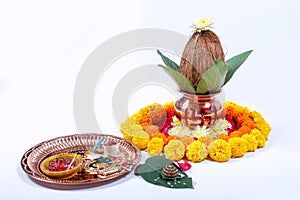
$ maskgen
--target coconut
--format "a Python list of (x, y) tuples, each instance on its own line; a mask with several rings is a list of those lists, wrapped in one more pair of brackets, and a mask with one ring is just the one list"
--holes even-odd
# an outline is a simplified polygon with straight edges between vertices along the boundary
[(224, 61), (225, 61), (223, 50), (219, 39), (217, 35), (213, 32), (209, 30), (196, 30), (191, 37), (187, 43), (183, 52), (179, 68), (179, 72), (190, 80), (194, 86), (196, 88), (204, 72), (210, 68), (219, 57)]

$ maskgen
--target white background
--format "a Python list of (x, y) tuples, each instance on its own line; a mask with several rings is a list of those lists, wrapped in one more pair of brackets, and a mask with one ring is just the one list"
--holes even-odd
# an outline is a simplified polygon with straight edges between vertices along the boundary
[[(31, 1), (2, 1), (0, 3), (0, 92), (1, 174), (0, 183), (1, 199), (15, 199), (19, 198), (32, 199), (85, 199), (89, 198), (102, 199), (112, 198), (155, 199), (171, 198), (176, 199), (186, 199), (190, 198), (209, 199), (299, 199), (300, 177), (299, 144), (299, 88), (299, 62), (300, 6), (297, 0), (241, 1), (236, 0), (218, 1), (103, 1), (77, 1), (73, 0), (63, 1)], [(195, 189), (173, 190), (150, 185), (132, 174), (109, 185), (86, 190), (70, 191), (60, 191), (48, 189), (32, 183), (20, 168), (19, 162), (24, 152), (37, 143), (59, 136), (77, 133), (76, 126), (73, 119), (73, 95), (74, 85), (81, 66), (90, 53), (103, 42), (115, 35), (138, 28), (159, 28), (172, 30), (187, 35), (191, 34), (190, 24), (199, 17), (209, 17), (215, 22), (215, 31), (220, 37), (225, 49), (227, 58), (252, 48), (254, 52), (226, 87), (226, 99), (259, 110), (273, 127), (267, 146), (263, 149), (239, 159), (232, 159), (226, 163), (218, 163), (207, 161), (194, 165), (189, 174), (193, 177)], [(159, 89), (162, 102), (166, 101), (166, 96), (162, 97), (164, 89), (147, 87), (147, 93), (142, 89), (132, 96), (131, 102), (136, 102), (136, 107), (129, 106), (130, 112), (134, 112), (141, 106), (156, 100), (151, 93), (155, 89)], [(110, 118), (111, 113), (101, 110), (102, 105), (97, 104), (100, 93), (95, 92), (95, 111), (101, 125), (101, 118)], [(141, 64), (141, 58), (145, 59), (147, 53), (141, 57), (132, 55), (121, 64), (124, 68), (137, 63)], [(108, 134), (120, 135), (114, 124), (108, 122), (105, 126)], [(108, 82), (102, 86), (109, 90), (115, 89)], [(150, 56), (144, 64), (158, 62)], [(110, 73), (112, 82), (117, 81)], [(107, 96), (107, 103), (112, 100)], [(173, 97), (168, 92), (167, 97)]]

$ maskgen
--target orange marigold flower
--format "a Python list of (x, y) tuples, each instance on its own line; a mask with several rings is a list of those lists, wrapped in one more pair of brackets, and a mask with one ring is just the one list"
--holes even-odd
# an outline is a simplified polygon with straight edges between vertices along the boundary
[(237, 115), (238, 116), (234, 116), (238, 118), (239, 117), (244, 116), (248, 116), (250, 112), (249, 108), (248, 107), (238, 106), (240, 105), (236, 106), (235, 111), (236, 109)]
[(131, 120), (135, 123), (144, 127), (154, 124), (155, 125), (160, 125), (164, 123), (166, 119), (167, 115), (167, 114), (163, 106), (157, 103), (153, 103), (153, 104), (146, 106), (141, 109), (136, 113), (131, 116)]
[(189, 136), (186, 135), (181, 137), (178, 139), (183, 142), (182, 143), (186, 146), (184, 147), (186, 147), (190, 145), (194, 140), (195, 139)]
[(141, 109), (136, 113), (131, 116), (131, 120), (135, 123), (142, 126), (143, 127), (151, 125), (150, 111), (150, 107), (148, 106), (146, 107), (145, 107)]
[(168, 114), (171, 113), (175, 113), (174, 102), (173, 100), (172, 102), (166, 103), (164, 104), (164, 108)]
[(234, 117), (238, 116), (237, 115), (236, 109), (235, 109), (237, 106), (238, 105), (232, 102), (225, 102), (224, 107), (225, 105), (225, 109), (226, 115), (228, 115)]
[(252, 129), (255, 128), (255, 124), (253, 120), (250, 118), (249, 118), (241, 124), (243, 125), (241, 126), (246, 126)]
[(232, 138), (237, 137), (241, 137), (243, 135), (242, 132), (241, 132), (238, 130), (234, 131), (230, 134), (230, 136), (228, 137)]
[(248, 116), (241, 116), (237, 118), (237, 123), (238, 127), (241, 127), (244, 122), (250, 119), (251, 120)]
[(155, 134), (159, 133), (159, 127), (154, 125), (149, 125), (151, 126), (147, 126), (142, 129), (149, 134), (150, 138), (152, 138)]
[(164, 141), (164, 145), (166, 145), (172, 140), (176, 139), (176, 136), (172, 135), (169, 135), (169, 137), (168, 135)]
[(226, 141), (227, 143), (229, 139), (230, 138), (227, 134), (223, 133), (219, 135), (218, 138), (218, 139), (222, 139)]
[(237, 137), (233, 138), (230, 138), (228, 141), (229, 146), (230, 144), (231, 149), (231, 153), (233, 154), (230, 156), (234, 158), (243, 156), (247, 151), (247, 144), (245, 140), (241, 138)]
[(166, 139), (166, 135), (160, 132), (159, 132), (154, 135), (152, 136), (158, 138), (162, 138), (164, 141)]
[(167, 113), (162, 105), (158, 104), (159, 103), (155, 103), (150, 105), (150, 113), (149, 113), (151, 120), (152, 124), (160, 125), (164, 123), (166, 119), (167, 115)]
[(238, 130), (240, 133), (240, 137), (245, 134), (249, 134), (252, 130), (254, 128), (251, 128), (247, 126), (243, 126), (238, 129)]
[(169, 135), (171, 136), (167, 136), (163, 133), (160, 132), (156, 133), (154, 136), (153, 134), (153, 138), (159, 138), (163, 139), (164, 143), (164, 146), (168, 144), (169, 142), (170, 141), (177, 138), (175, 137), (177, 136), (173, 136)]
[(214, 139), (212, 137), (208, 136), (203, 136), (201, 137), (197, 140), (203, 143), (207, 146), (209, 146), (212, 141), (213, 143)]

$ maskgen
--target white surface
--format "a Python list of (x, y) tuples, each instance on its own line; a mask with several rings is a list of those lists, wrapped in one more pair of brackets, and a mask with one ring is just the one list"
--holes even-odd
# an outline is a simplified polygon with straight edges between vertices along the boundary
[[(205, 199), (299, 199), (300, 177), (299, 144), (299, 105), (298, 84), (300, 71), (298, 67), (300, 10), (298, 0), (249, 1), (245, 2), (229, 0), (225, 1), (160, 1), (37, 1), (15, 1), (0, 1), (0, 94), (1, 170), (1, 199), (86, 199), (90, 198), (101, 199), (116, 198), (133, 199), (161, 199), (165, 198), (182, 199), (194, 198)], [(76, 133), (72, 110), (73, 92), (76, 77), (84, 60), (97, 46), (114, 35), (133, 29), (149, 27), (170, 29), (188, 35), (190, 34), (189, 26), (194, 19), (205, 16), (212, 18), (215, 23), (215, 29), (227, 50), (227, 58), (248, 49), (255, 49), (254, 53), (226, 87), (226, 98), (261, 112), (273, 127), (267, 146), (263, 149), (239, 159), (233, 159), (226, 163), (218, 163), (206, 161), (193, 165), (193, 169), (189, 172), (195, 183), (195, 189), (172, 190), (148, 184), (132, 174), (107, 186), (84, 190), (70, 191), (58, 191), (41, 187), (31, 182), (20, 168), (19, 162), (24, 152), (35, 144), (54, 137)], [(147, 103), (147, 99), (137, 96), (145, 92), (137, 92), (132, 101), (139, 105)], [(113, 134), (119, 134), (111, 123)], [(130, 107), (131, 111), (138, 109), (138, 108)], [(100, 111), (96, 110), (98, 116)]]

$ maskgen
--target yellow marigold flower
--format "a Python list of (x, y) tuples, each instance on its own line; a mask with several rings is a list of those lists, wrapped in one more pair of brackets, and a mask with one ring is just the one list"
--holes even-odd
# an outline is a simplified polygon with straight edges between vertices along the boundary
[(164, 109), (165, 109), (167, 113), (175, 113), (174, 102), (173, 100), (172, 102), (166, 103), (164, 105)]
[(146, 149), (150, 138), (148, 134), (146, 132), (142, 131), (141, 132), (137, 132), (132, 135), (132, 143), (136, 145), (139, 149), (143, 150)]
[(147, 126), (151, 125), (150, 108), (151, 107), (147, 106), (141, 109), (136, 113), (131, 116), (131, 120), (135, 123), (144, 127)]
[(230, 138), (228, 141), (229, 146), (230, 144), (231, 149), (231, 153), (233, 154), (230, 156), (234, 158), (243, 156), (247, 151), (247, 144), (245, 140), (241, 138), (237, 137), (233, 138)]
[(167, 136), (164, 140), (164, 144), (165, 143), (164, 145), (167, 145), (170, 141), (176, 139), (176, 136), (172, 135)]
[(134, 124), (134, 123), (129, 117), (127, 120), (120, 125), (120, 130), (123, 134), (124, 139), (125, 139), (131, 142), (136, 145), (136, 146), (142, 150), (147, 148), (147, 144), (148, 144), (150, 138), (148, 133), (145, 132), (140, 125)]
[(148, 144), (147, 147), (148, 154), (151, 156), (159, 156), (163, 149), (164, 143), (163, 139), (161, 138), (155, 138), (155, 137), (151, 139)]
[(121, 122), (120, 129), (120, 130), (123, 134), (124, 139), (125, 139), (131, 142), (132, 140), (132, 132), (140, 131), (142, 130), (141, 126), (134, 124), (134, 123), (129, 117), (127, 120), (122, 123)]
[(186, 147), (190, 145), (194, 140), (195, 139), (189, 136), (182, 136), (184, 137), (180, 137), (179, 140), (182, 141), (182, 142), (185, 146)]
[(254, 121), (255, 122), (259, 121), (259, 120), (263, 119), (262, 115), (260, 113), (256, 111), (252, 111), (251, 113), (250, 111), (250, 116)]
[(184, 157), (185, 153), (185, 147), (183, 143), (179, 140), (172, 140), (165, 146), (164, 150), (164, 154), (167, 159), (178, 161), (182, 159)]
[(271, 127), (265, 120), (262, 115), (258, 112), (256, 111), (252, 111), (250, 114), (250, 116), (253, 120), (255, 124), (255, 127), (261, 131), (264, 136), (266, 140), (268, 140), (268, 136), (272, 128)]
[(271, 126), (270, 128), (269, 124), (265, 123), (267, 124), (263, 123), (257, 123), (256, 122), (255, 127), (261, 131), (267, 141), (268, 139), (268, 137), (271, 130)]
[(210, 158), (211, 158), (216, 161), (220, 162), (224, 162), (229, 160), (230, 159), (232, 154), (231, 153), (231, 148), (229, 144), (225, 141), (221, 139), (214, 140), (216, 141), (211, 142), (208, 148)]
[(255, 128), (250, 132), (250, 135), (256, 136), (255, 137), (258, 143), (258, 148), (263, 148), (265, 145), (266, 140), (264, 135), (263, 135), (261, 131)]
[(186, 155), (187, 159), (193, 162), (200, 162), (206, 158), (208, 154), (208, 152), (206, 146), (206, 145), (201, 142), (197, 141), (193, 141), (187, 148)]
[(241, 137), (241, 138), (245, 140), (246, 141), (247, 149), (248, 152), (253, 152), (257, 149), (258, 143), (255, 136), (254, 135), (246, 134)]
[(159, 132), (154, 135), (152, 136), (154, 137), (163, 139), (164, 142), (166, 138), (166, 135), (163, 133)]

